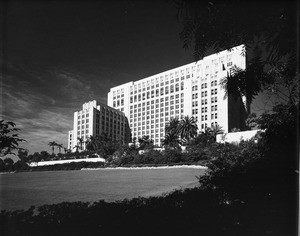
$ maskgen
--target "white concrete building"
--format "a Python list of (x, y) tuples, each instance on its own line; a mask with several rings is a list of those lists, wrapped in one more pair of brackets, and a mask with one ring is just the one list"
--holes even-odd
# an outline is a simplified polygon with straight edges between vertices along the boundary
[(120, 111), (106, 105), (98, 103), (94, 100), (83, 104), (82, 110), (74, 112), (74, 117), (73, 130), (68, 132), (68, 148), (75, 151), (74, 146), (79, 145), (78, 138), (83, 138), (83, 150), (85, 150), (85, 141), (91, 136), (95, 137), (103, 133), (105, 133), (114, 140), (118, 140), (123, 143), (128, 143), (130, 140), (130, 133), (129, 129), (128, 120), (124, 113)]
[(241, 45), (230, 49), (206, 57), (196, 63), (192, 63), (151, 76), (134, 82), (131, 82), (111, 88), (108, 94), (108, 105), (125, 113), (128, 118), (132, 136), (138, 138), (144, 135), (149, 135), (156, 145), (160, 145), (165, 135), (165, 126), (171, 118), (176, 117), (180, 119), (185, 116), (192, 116), (196, 119), (199, 130), (203, 130), (207, 127), (217, 124), (221, 126), (227, 132), (234, 128), (238, 128), (243, 129), (245, 117), (245, 98), (236, 100), (231, 97), (225, 97), (225, 90), (220, 85), (220, 81), (230, 73), (230, 69), (235, 65), (244, 70), (246, 66), (245, 56), (242, 55), (245, 46)]
[(69, 131), (68, 132), (68, 144), (67, 148), (70, 150), (72, 150), (73, 146), (73, 130)]

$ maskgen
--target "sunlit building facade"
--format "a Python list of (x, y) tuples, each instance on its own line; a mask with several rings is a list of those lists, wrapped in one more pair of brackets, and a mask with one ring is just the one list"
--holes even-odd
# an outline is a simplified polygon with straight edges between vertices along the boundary
[(128, 120), (124, 113), (118, 110), (103, 104), (99, 103), (95, 100), (83, 104), (82, 110), (74, 112), (74, 117), (73, 130), (68, 132), (68, 149), (75, 151), (76, 145), (80, 146), (79, 139), (80, 137), (82, 140), (82, 149), (85, 150), (86, 142), (90, 136), (96, 137), (105, 132), (111, 139), (119, 141), (123, 143), (128, 143), (130, 140), (130, 133), (129, 129)]
[(220, 82), (230, 73), (233, 65), (245, 70), (246, 65), (244, 45), (240, 45), (231, 49), (220, 52), (206, 57), (196, 63), (192, 63), (169, 70), (134, 82), (130, 82), (111, 88), (108, 94), (108, 105), (125, 113), (129, 121), (132, 137), (138, 138), (144, 135), (149, 135), (156, 145), (161, 146), (161, 141), (165, 135), (165, 125), (174, 117), (181, 119), (185, 116), (193, 116), (197, 122), (199, 131), (217, 124), (221, 126), (226, 133), (234, 128), (244, 129), (246, 109), (245, 104), (245, 98), (236, 99), (225, 96), (225, 91)]

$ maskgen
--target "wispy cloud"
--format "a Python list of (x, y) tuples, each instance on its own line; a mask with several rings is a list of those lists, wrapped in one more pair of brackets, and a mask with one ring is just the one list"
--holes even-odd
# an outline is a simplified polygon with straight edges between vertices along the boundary
[(22, 144), (23, 147), (29, 149), (31, 153), (37, 151), (48, 149), (47, 144), (52, 140), (67, 146), (67, 133), (73, 126), (73, 115), (75, 111), (80, 110), (83, 103), (95, 99), (105, 103), (109, 84), (108, 82), (101, 83), (94, 75), (75, 73), (64, 69), (15, 66), (10, 65), (3, 86), (2, 119), (14, 121), (21, 130), (21, 136), (28, 141)]
[(73, 126), (73, 116), (74, 112), (80, 110), (84, 102), (95, 100), (103, 103), (107, 103), (107, 94), (110, 88), (116, 86), (122, 81), (128, 81), (132, 80), (132, 76), (128, 74), (109, 68), (101, 66), (98, 61), (87, 64), (80, 64), (71, 68), (65, 67), (47, 67), (32, 63), (29, 65), (16, 65), (8, 63), (8, 72), (4, 79), (3, 90), (2, 119), (10, 120), (16, 123), (21, 130), (22, 137), (28, 141), (21, 146), (27, 148), (31, 152), (39, 151), (47, 149), (47, 144), (52, 140), (67, 146), (67, 133)]

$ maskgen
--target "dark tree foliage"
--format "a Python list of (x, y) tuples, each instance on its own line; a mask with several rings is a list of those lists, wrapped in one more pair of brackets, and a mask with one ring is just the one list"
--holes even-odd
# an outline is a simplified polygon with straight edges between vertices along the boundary
[[(265, 113), (261, 116), (257, 118), (258, 127), (264, 130), (255, 139), (246, 142), (242, 142), (237, 146), (226, 144), (225, 147), (217, 143), (214, 149), (213, 158), (208, 165), (209, 169), (206, 175), (200, 177), (200, 183), (204, 189), (213, 189), (219, 196), (221, 203), (237, 208), (240, 212), (235, 212), (237, 220), (242, 228), (250, 232), (251, 228), (258, 230), (261, 224), (261, 230), (269, 231), (276, 235), (276, 229), (278, 235), (290, 232), (295, 232), (297, 214), (296, 209), (298, 197), (297, 188), (297, 181), (299, 177), (299, 172), (297, 158), (298, 143), (297, 134), (297, 106), (279, 105), (274, 107), (272, 113)], [(241, 212), (247, 212), (247, 216), (242, 216)], [(275, 222), (281, 222), (280, 226), (273, 223)]]
[[(252, 49), (256, 51), (260, 51), (252, 44), (263, 36), (262, 42), (267, 49), (271, 49), (272, 54), (268, 54), (268, 63), (275, 62), (270, 59), (275, 59), (276, 55), (286, 55), (294, 51), (296, 46), (296, 35), (297, 25), (296, 16), (297, 10), (296, 5), (296, 1), (254, 1), (250, 2), (246, 1), (222, 1), (179, 0), (175, 1), (178, 11), (178, 16), (184, 26), (180, 36), (183, 42), (183, 47), (188, 49), (193, 46), (195, 59), (198, 60), (204, 57), (207, 50), (212, 48), (218, 51), (231, 48), (241, 44), (246, 44), (246, 50)], [(250, 55), (249, 59), (258, 55)], [(258, 62), (257, 57), (253, 62)], [(277, 54), (272, 53), (279, 52)]]
[(19, 149), (18, 152), (18, 154), (17, 154), (20, 160), (24, 162), (28, 162), (28, 150), (24, 149)]
[(104, 158), (108, 158), (109, 156), (114, 154), (114, 152), (115, 152), (122, 147), (122, 142), (120, 141), (114, 140), (105, 133), (103, 133), (100, 135), (95, 137), (91, 136), (90, 137), (87, 141), (86, 143), (86, 147), (88, 151), (95, 152)]
[(138, 139), (139, 145), (139, 149), (142, 150), (152, 149), (154, 147), (153, 143), (154, 143), (152, 139), (150, 139), (149, 135), (144, 135), (143, 137)]
[(197, 134), (198, 127), (197, 126), (196, 120), (192, 117), (186, 116), (180, 122), (179, 129), (179, 133), (182, 140), (188, 144), (192, 138), (194, 138)]
[(162, 144), (165, 148), (166, 147), (177, 149), (181, 149), (180, 147), (181, 141), (179, 139), (178, 135), (174, 133), (166, 133), (165, 138), (162, 140)]
[(300, 27), (296, 20), (297, 12), (296, 1), (236, 1), (225, 1), (179, 0), (175, 1), (178, 11), (178, 16), (183, 25), (183, 29), (180, 35), (184, 48), (188, 49), (193, 48), (195, 61), (197, 61), (209, 54), (218, 52), (222, 50), (229, 50), (233, 47), (243, 44), (245, 45), (243, 54), (247, 60), (246, 70), (241, 70), (238, 68), (233, 68), (226, 78), (222, 81), (222, 85), (226, 88), (228, 94), (238, 96), (246, 96), (248, 109), (252, 101), (258, 93), (263, 91), (271, 96), (275, 96), (282, 102), (290, 102), (296, 104), (299, 100), (299, 85), (298, 87), (299, 76), (295, 72), (300, 69), (297, 64), (296, 53), (299, 49), (297, 42), (296, 30)]
[(0, 123), (0, 156), (4, 156), (8, 154), (12, 154), (15, 155), (14, 151), (19, 151), (17, 150), (23, 149), (19, 147), (19, 143), (25, 141), (24, 139), (20, 138), (18, 133), (17, 132), (21, 130), (17, 128), (15, 128), (16, 124), (14, 122), (1, 120)]

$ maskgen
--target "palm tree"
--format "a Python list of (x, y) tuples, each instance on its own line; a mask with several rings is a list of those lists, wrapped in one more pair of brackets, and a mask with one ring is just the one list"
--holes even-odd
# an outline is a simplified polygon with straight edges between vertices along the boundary
[(191, 139), (195, 137), (197, 134), (197, 132), (198, 128), (195, 120), (194, 117), (185, 116), (180, 122), (180, 127), (179, 131), (181, 139), (186, 140), (188, 144), (189, 143)]
[(82, 148), (84, 141), (82, 137), (78, 137), (77, 139), (80, 147), (80, 150), (83, 150), (83, 146)]
[(231, 69), (232, 73), (227, 73), (227, 77), (222, 80), (221, 85), (225, 88), (226, 94), (225, 92), (225, 97), (231, 96), (236, 99), (240, 97), (246, 97), (246, 109), (249, 116), (250, 112), (250, 106), (253, 100), (258, 94), (262, 89), (262, 81), (266, 81), (270, 80), (268, 75), (262, 71), (256, 64), (251, 64), (245, 71), (235, 66)]
[(95, 137), (91, 135), (85, 142), (86, 146), (86, 149), (90, 151), (94, 151), (96, 152), (98, 148), (98, 137)]
[(217, 123), (216, 125), (213, 125), (210, 130), (211, 134), (214, 138), (215, 142), (216, 140), (216, 136), (219, 134), (223, 134), (224, 132), (224, 131), (221, 126), (220, 127)]
[(53, 155), (54, 153), (54, 147), (57, 146), (57, 143), (54, 141), (50, 142), (48, 144), (51, 148), (52, 150)]
[(176, 148), (180, 148), (180, 141), (177, 134), (173, 133), (168, 133), (165, 135), (165, 139), (162, 140), (162, 145), (165, 147)]
[(166, 126), (165, 129), (165, 133), (168, 134), (172, 134), (170, 133), (177, 135), (179, 134), (180, 124), (180, 122), (178, 118), (172, 118)]
[(75, 151), (78, 152), (78, 149), (81, 147), (78, 145), (76, 145), (72, 148), (77, 150)]
[(63, 148), (63, 144), (56, 144), (57, 148), (59, 149), (59, 153), (61, 153), (61, 148)]

